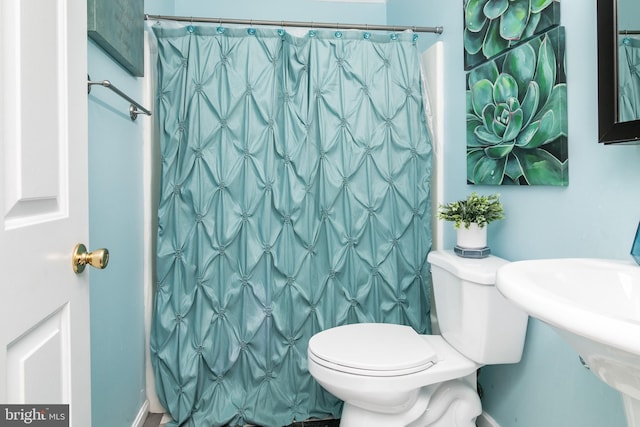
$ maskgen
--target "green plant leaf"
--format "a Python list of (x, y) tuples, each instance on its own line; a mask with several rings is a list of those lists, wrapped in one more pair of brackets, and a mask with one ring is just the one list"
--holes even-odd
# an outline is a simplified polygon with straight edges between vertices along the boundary
[[(538, 26), (542, 19), (542, 13), (531, 13), (526, 27), (521, 36), (522, 40), (526, 39), (532, 36), (536, 33)], [(546, 28), (544, 25), (540, 28)]]
[(493, 103), (493, 84), (488, 80), (482, 80), (475, 83), (471, 89), (471, 99), (473, 107), (473, 110), (477, 116), (481, 117), (485, 106)]
[(528, 43), (511, 50), (504, 56), (504, 62), (502, 68), (502, 72), (511, 75), (517, 83), (519, 88), (518, 99), (523, 99), (529, 83), (534, 77), (536, 69), (536, 53), (534, 48)]
[(483, 9), (488, 0), (469, 0), (466, 6), (465, 11), (465, 24), (467, 29), (472, 32), (477, 32), (481, 31), (485, 23), (486, 19), (484, 14)]
[(501, 159), (507, 156), (513, 150), (514, 146), (513, 140), (509, 143), (507, 143), (491, 146), (492, 147), (487, 147), (483, 150), (488, 158), (492, 159)]
[(503, 141), (513, 141), (518, 135), (522, 129), (523, 119), (523, 113), (521, 109), (516, 110), (511, 112), (507, 127), (504, 133), (503, 137)]
[(482, 143), (475, 135), (475, 129), (478, 127), (482, 127), (483, 125), (482, 121), (478, 117), (473, 114), (467, 114), (467, 140), (466, 138), (467, 147), (483, 147), (487, 144)]
[(493, 132), (489, 132), (484, 126), (477, 126), (474, 132), (475, 136), (482, 142), (484, 142), (484, 146), (499, 144), (504, 140)]
[(538, 84), (534, 81), (530, 81), (527, 87), (527, 91), (522, 102), (521, 106), (523, 113), (523, 127), (527, 127), (530, 123), (537, 111), (539, 107), (539, 88)]
[(474, 170), (476, 165), (481, 159), (485, 157), (483, 149), (474, 148), (476, 149), (467, 149), (467, 180), (472, 183), (475, 183), (474, 178)]
[[(536, 141), (532, 141), (533, 146), (539, 146), (550, 142), (561, 136), (566, 136), (568, 130), (567, 113), (566, 83), (555, 85), (546, 103), (540, 110), (534, 119), (543, 121), (551, 113), (553, 117), (553, 121), (549, 123), (544, 123), (544, 129), (540, 129), (545, 131), (535, 137)], [(538, 138), (543, 138), (545, 141), (537, 141)]]
[(530, 0), (511, 0), (507, 11), (501, 16), (499, 29), (501, 37), (506, 40), (519, 40), (521, 37), (526, 27), (529, 20), (530, 10)]
[(547, 7), (552, 4), (553, 0), (531, 0), (531, 12), (537, 14)]
[(501, 203), (499, 199), (499, 194), (494, 194), (487, 196), (481, 196), (474, 192), (466, 197), (466, 199), (452, 202), (438, 206), (438, 218), (449, 221), (453, 221), (456, 229), (463, 225), (468, 229), (470, 224), (476, 222), (480, 228), (485, 226), (489, 223), (504, 218), (504, 211)]
[(539, 48), (538, 55), (538, 60), (536, 70), (535, 80), (538, 84), (540, 89), (540, 104), (545, 105), (549, 96), (555, 85), (556, 77), (556, 57), (549, 37), (545, 36)]
[[(524, 133), (517, 143), (518, 146), (525, 149), (534, 149), (555, 140), (559, 136), (555, 130), (555, 115), (553, 111), (549, 111), (539, 120), (535, 121), (527, 128), (527, 132)], [(529, 129), (535, 130), (535, 133), (530, 134)]]
[(510, 178), (510, 179), (516, 183), (518, 183), (521, 176), (523, 176), (523, 172), (522, 167), (516, 156), (510, 153), (507, 162), (504, 174)]
[[(506, 133), (507, 126), (506, 124), (499, 121), (494, 115), (494, 119), (490, 122), (490, 127), (488, 127), (493, 133), (494, 134), (499, 138), (499, 142), (502, 142), (504, 140), (503, 138), (505, 131)], [(496, 110), (496, 115), (498, 110), (505, 110), (505, 108), (503, 107), (498, 106)]]
[(491, 130), (493, 127), (493, 123), (495, 115), (496, 107), (494, 104), (487, 104), (483, 110), (482, 115), (482, 121), (484, 126), (486, 130)]
[[(567, 87), (566, 83), (559, 83), (552, 88), (550, 95), (545, 104), (539, 110), (538, 114), (536, 115), (536, 119), (543, 115), (548, 111), (553, 111), (557, 113), (566, 112), (567, 106)], [(566, 125), (562, 128), (566, 130)]]
[(502, 103), (497, 105), (494, 111), (492, 120), (490, 126), (487, 126), (487, 128), (495, 133), (499, 137), (503, 140), (504, 133), (506, 132), (508, 122), (511, 112), (507, 103)]
[(469, 72), (468, 83), (469, 88), (473, 87), (477, 82), (485, 79), (491, 82), (495, 82), (498, 77), (500, 73), (496, 64), (495, 61), (492, 61), (475, 68)]
[(540, 121), (536, 121), (529, 124), (518, 136), (515, 143), (519, 147), (526, 147), (531, 141), (536, 134), (540, 126)]
[(470, 114), (475, 115), (475, 113), (473, 109), (472, 99), (472, 95), (470, 90), (467, 90), (466, 93), (466, 114), (468, 115)]
[(516, 81), (512, 76), (508, 74), (502, 73), (497, 78), (493, 87), (493, 100), (496, 104), (503, 103), (507, 103), (510, 98), (517, 98), (518, 94), (518, 85)]
[(514, 97), (507, 99), (507, 104), (510, 111), (515, 111), (521, 108), (520, 102), (519, 102), (518, 98)]
[(567, 173), (567, 162), (562, 162), (541, 148), (523, 150), (515, 147), (514, 154), (518, 157), (518, 161), (522, 164), (525, 179), (529, 185), (566, 185), (568, 180)]
[[(502, 137), (507, 129), (507, 123), (509, 119), (509, 106), (505, 103), (494, 106), (493, 115), (490, 122), (488, 122), (487, 129), (491, 131), (500, 137), (500, 141), (503, 141)], [(485, 111), (487, 110), (485, 107)]]
[(506, 162), (506, 158), (496, 159), (491, 159), (487, 157), (481, 157), (475, 164), (473, 168), (473, 182), (477, 185), (481, 184), (492, 185), (500, 185), (503, 179)]
[(509, 0), (489, 0), (485, 6), (484, 5), (483, 11), (486, 17), (491, 20), (495, 19), (499, 17), (508, 9), (509, 5)]
[(490, 58), (498, 54), (503, 52), (509, 45), (509, 41), (501, 37), (499, 32), (500, 26), (500, 20), (494, 20), (490, 22), (483, 44), (482, 52), (486, 58)]
[(554, 3), (540, 12), (534, 15), (541, 17), (537, 25), (537, 29), (549, 29), (552, 27), (560, 24), (559, 7), (559, 3), (557, 4)]
[(465, 49), (468, 53), (473, 55), (478, 53), (482, 50), (482, 46), (486, 33), (486, 29), (489, 25), (485, 25), (486, 28), (478, 32), (474, 32), (470, 31), (465, 27), (463, 35), (464, 45)]

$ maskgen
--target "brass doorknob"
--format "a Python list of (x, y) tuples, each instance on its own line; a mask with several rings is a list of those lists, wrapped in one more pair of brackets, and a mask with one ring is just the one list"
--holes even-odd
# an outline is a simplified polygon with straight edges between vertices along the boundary
[(99, 269), (103, 269), (108, 265), (109, 259), (109, 252), (107, 249), (103, 248), (88, 252), (84, 244), (79, 243), (75, 247), (72, 256), (72, 265), (74, 273), (82, 273), (84, 270), (87, 264)]

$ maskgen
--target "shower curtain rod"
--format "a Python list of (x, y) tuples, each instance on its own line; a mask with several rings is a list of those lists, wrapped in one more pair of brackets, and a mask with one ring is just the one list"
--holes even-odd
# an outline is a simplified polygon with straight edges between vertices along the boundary
[(619, 30), (619, 35), (636, 35), (640, 34), (640, 30)]
[(340, 29), (350, 29), (380, 31), (400, 31), (411, 30), (415, 32), (443, 34), (443, 26), (432, 27), (410, 26), (377, 25), (361, 24), (325, 23), (317, 22), (289, 21), (258, 20), (219, 18), (187, 17), (183, 16), (150, 15), (146, 14), (144, 20), (169, 20), (185, 22), (197, 22), (225, 24), (256, 25), (267, 26), (290, 27), (317, 28)]

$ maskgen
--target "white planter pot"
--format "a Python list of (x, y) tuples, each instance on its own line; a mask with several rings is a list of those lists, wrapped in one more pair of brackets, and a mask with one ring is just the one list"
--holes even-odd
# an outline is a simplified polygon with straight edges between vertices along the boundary
[(487, 227), (480, 227), (475, 223), (471, 223), (468, 229), (464, 227), (464, 225), (457, 229), (457, 246), (469, 249), (481, 249), (487, 247)]

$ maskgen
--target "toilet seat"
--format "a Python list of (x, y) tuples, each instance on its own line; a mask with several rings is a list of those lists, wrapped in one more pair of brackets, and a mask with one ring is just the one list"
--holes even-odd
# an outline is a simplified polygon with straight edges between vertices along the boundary
[(326, 330), (315, 335), (309, 340), (308, 352), (309, 358), (318, 364), (334, 370), (352, 374), (379, 377), (408, 375), (428, 369), (436, 363), (437, 359), (436, 349), (425, 340), (410, 327), (401, 325), (377, 323), (363, 323), (343, 326)]

